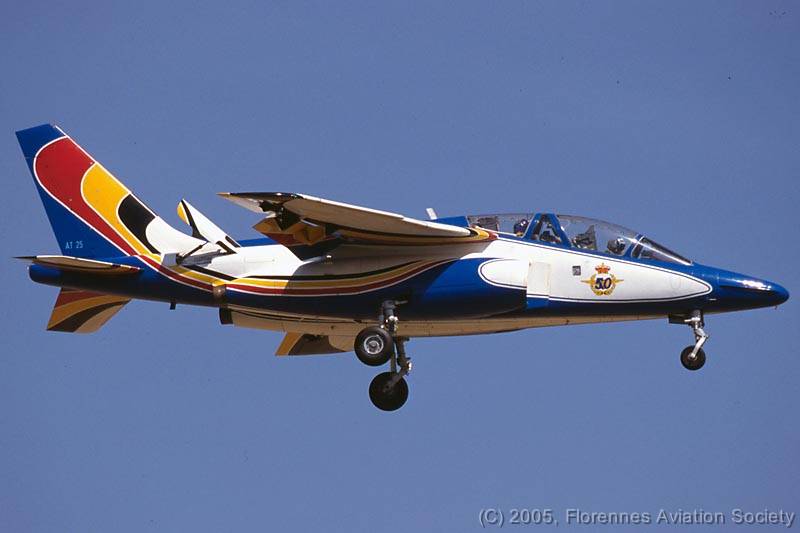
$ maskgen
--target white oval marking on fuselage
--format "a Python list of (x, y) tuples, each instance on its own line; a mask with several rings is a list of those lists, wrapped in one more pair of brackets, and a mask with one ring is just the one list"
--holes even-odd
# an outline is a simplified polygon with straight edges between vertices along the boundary
[(492, 285), (518, 289), (525, 289), (527, 285), (527, 279), (529, 267), (529, 262), (517, 259), (492, 259), (481, 264), (478, 269), (480, 277)]
[[(670, 270), (659, 266), (643, 264), (611, 256), (600, 256), (575, 250), (568, 250), (535, 243), (529, 243), (499, 239), (490, 244), (480, 255), (514, 258), (551, 264), (550, 287), (550, 298), (554, 300), (577, 301), (590, 303), (613, 302), (627, 303), (634, 302), (654, 302), (687, 299), (712, 292), (711, 285), (691, 275)], [(611, 294), (597, 295), (586, 282), (602, 263), (610, 268), (608, 273), (613, 273), (618, 280), (623, 280), (617, 284)], [(573, 266), (580, 266), (581, 274), (577, 276), (573, 274)]]

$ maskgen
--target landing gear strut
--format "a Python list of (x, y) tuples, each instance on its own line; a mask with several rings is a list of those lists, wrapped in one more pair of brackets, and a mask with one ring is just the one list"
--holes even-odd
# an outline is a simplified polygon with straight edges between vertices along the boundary
[(686, 369), (694, 371), (698, 370), (705, 364), (706, 356), (702, 347), (710, 336), (703, 330), (704, 324), (702, 311), (696, 310), (691, 313), (689, 318), (683, 320), (683, 322), (692, 328), (695, 339), (695, 344), (688, 346), (681, 352), (680, 359), (682, 364)]
[(380, 326), (367, 327), (358, 334), (354, 346), (357, 357), (364, 363), (370, 366), (380, 366), (388, 361), (390, 365), (390, 370), (377, 375), (372, 381), (369, 388), (369, 395), (372, 402), (377, 408), (386, 411), (395, 411), (404, 405), (408, 397), (408, 386), (404, 378), (411, 370), (412, 364), (405, 352), (405, 342), (409, 339), (396, 334), (399, 320), (395, 313), (396, 301), (386, 301), (382, 305), (379, 317)]

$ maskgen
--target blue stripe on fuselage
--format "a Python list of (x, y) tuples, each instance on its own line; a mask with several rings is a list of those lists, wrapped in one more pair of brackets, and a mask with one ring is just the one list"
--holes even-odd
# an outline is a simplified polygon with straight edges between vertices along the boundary
[(216, 306), (210, 291), (180, 283), (157, 271), (144, 261), (136, 256), (111, 257), (105, 261), (139, 267), (141, 271), (135, 274), (110, 275), (106, 274), (89, 274), (70, 272), (35, 264), (29, 266), (29, 276), (33, 281), (53, 286), (77, 288), (125, 296), (140, 299), (183, 303), (195, 305)]

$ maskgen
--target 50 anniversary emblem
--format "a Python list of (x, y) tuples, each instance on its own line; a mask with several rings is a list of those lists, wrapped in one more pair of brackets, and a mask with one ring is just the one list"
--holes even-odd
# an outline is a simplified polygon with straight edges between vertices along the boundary
[(612, 294), (617, 284), (623, 282), (623, 279), (618, 279), (615, 275), (610, 273), (611, 267), (602, 263), (595, 267), (596, 273), (592, 275), (589, 279), (581, 280), (581, 282), (589, 284), (589, 286), (596, 296), (606, 296)]

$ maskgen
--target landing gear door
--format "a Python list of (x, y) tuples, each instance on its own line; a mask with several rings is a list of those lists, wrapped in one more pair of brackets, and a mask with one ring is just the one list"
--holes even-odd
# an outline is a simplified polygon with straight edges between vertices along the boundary
[(549, 304), (551, 264), (547, 263), (532, 261), (529, 266), (527, 285), (527, 308), (545, 307)]

